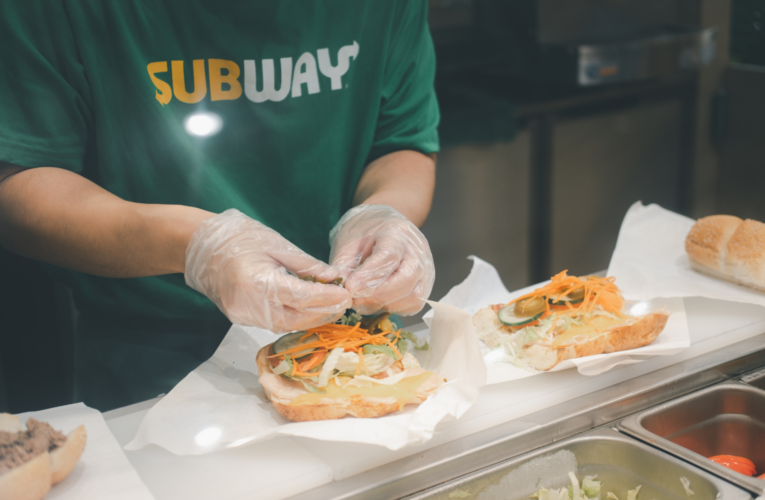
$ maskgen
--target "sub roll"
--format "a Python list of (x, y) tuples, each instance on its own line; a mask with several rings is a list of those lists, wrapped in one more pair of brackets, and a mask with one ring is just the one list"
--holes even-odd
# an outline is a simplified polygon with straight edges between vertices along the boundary
[(723, 215), (716, 215), (698, 219), (686, 237), (685, 247), (692, 267), (698, 271), (765, 292), (765, 224), (751, 219), (743, 220), (735, 216)]

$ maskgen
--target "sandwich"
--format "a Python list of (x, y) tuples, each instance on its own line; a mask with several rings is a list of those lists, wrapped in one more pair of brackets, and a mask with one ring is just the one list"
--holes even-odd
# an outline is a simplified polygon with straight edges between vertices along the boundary
[(350, 416), (364, 418), (378, 417), (400, 410), (407, 404), (419, 404), (436, 391), (445, 381), (440, 376), (422, 368), (409, 348), (428, 349), (427, 343), (420, 344), (416, 336), (410, 332), (394, 328), (386, 313), (373, 318), (364, 318), (351, 310), (337, 323), (286, 334), (259, 351), (256, 359), (259, 372), (259, 381), (267, 397), (281, 415), (295, 422), (334, 419)]
[(45, 497), (52, 486), (62, 481), (75, 467), (85, 447), (87, 436), (85, 427), (81, 425), (67, 436), (52, 428), (49, 424), (30, 418), (24, 430), (17, 415), (0, 414), (0, 498), (4, 500), (39, 500)]
[(699, 219), (690, 230), (685, 240), (685, 248), (693, 268), (703, 273), (736, 283), (765, 292), (765, 224), (750, 219), (744, 220), (734, 216), (722, 215), (715, 215)]
[(595, 276), (578, 277), (570, 276), (564, 271), (552, 278), (549, 283), (506, 304), (497, 304), (479, 310), (472, 319), (478, 335), (490, 348), (501, 350), (516, 366), (544, 371), (549, 370), (564, 360), (637, 348), (650, 344), (664, 329), (669, 313), (663, 310), (639, 316), (633, 316), (624, 311), (624, 300), (612, 277), (602, 278)]

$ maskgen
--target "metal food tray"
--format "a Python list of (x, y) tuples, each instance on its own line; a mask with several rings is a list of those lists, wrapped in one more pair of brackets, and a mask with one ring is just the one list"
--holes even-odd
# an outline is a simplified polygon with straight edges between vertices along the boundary
[(746, 457), (754, 463), (758, 474), (765, 473), (765, 392), (740, 382), (725, 382), (707, 388), (625, 418), (618, 425), (619, 429), (748, 490), (761, 495), (765, 493), (765, 481), (743, 475), (710, 460), (706, 457), (725, 454)]
[[(609, 428), (599, 428), (452, 480), (405, 498), (409, 500), (451, 500), (455, 498), (468, 498), (472, 500), (517, 500), (526, 499), (541, 488), (558, 488), (570, 485), (569, 472), (574, 472), (580, 482), (587, 475), (597, 475), (597, 480), (602, 481), (601, 498), (606, 498), (608, 492), (613, 492), (620, 500), (627, 500), (627, 491), (642, 485), (638, 498), (656, 500), (668, 499), (677, 500), (752, 499), (749, 493), (714, 476)], [(695, 496), (689, 497), (682, 484), (680, 477), (687, 478)]]

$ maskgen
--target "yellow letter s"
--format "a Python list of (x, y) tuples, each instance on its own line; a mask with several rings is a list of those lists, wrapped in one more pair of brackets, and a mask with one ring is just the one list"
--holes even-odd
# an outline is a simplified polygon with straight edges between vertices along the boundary
[(161, 61), (147, 64), (147, 70), (152, 81), (157, 90), (156, 94), (156, 98), (163, 106), (169, 103), (172, 98), (172, 91), (170, 85), (156, 76), (154, 75), (157, 73), (168, 72), (168, 65), (166, 61)]

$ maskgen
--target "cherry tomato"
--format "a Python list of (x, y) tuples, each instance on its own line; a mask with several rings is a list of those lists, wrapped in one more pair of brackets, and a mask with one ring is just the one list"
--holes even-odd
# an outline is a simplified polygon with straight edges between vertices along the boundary
[(756, 472), (753, 462), (745, 458), (736, 456), (726, 455), (719, 455), (715, 456), (709, 457), (710, 460), (727, 467), (737, 472), (747, 476), (753, 476)]

